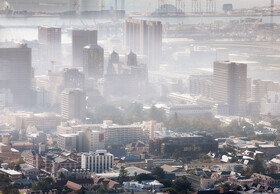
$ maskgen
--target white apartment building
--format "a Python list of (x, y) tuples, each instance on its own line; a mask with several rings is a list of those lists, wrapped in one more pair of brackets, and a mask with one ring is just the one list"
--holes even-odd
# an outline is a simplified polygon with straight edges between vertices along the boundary
[(96, 152), (84, 153), (81, 157), (81, 168), (84, 169), (89, 169), (91, 172), (102, 173), (109, 169), (113, 168), (114, 162), (114, 155), (109, 153), (105, 150), (97, 150)]
[(266, 115), (270, 113), (271, 115), (275, 116), (279, 116), (280, 114), (280, 92), (275, 92), (269, 91), (266, 97), (262, 98), (261, 107), (261, 114)]
[(58, 137), (58, 147), (62, 149), (62, 150), (71, 151), (76, 150), (77, 148), (77, 140), (78, 134), (60, 134)]
[(105, 144), (108, 145), (125, 145), (130, 143), (135, 142), (139, 140), (143, 140), (143, 128), (139, 125), (134, 124), (130, 125), (117, 125), (111, 124), (113, 125), (106, 125), (102, 126), (102, 129), (105, 135)]

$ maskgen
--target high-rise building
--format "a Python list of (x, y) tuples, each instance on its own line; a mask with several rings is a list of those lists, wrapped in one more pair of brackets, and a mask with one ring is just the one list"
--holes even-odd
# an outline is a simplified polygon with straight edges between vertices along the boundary
[(61, 111), (62, 119), (81, 119), (81, 120), (85, 119), (86, 107), (86, 98), (85, 94), (82, 90), (78, 89), (66, 89), (62, 92), (61, 101)]
[(72, 65), (76, 67), (82, 67), (83, 65), (83, 48), (88, 45), (91, 44), (97, 44), (97, 31), (95, 30), (73, 30), (72, 33), (72, 56), (73, 58), (72, 63), (73, 63)]
[(94, 44), (92, 44), (84, 47), (83, 52), (83, 70), (86, 77), (87, 78), (95, 78), (97, 79), (103, 76), (104, 68), (104, 49), (98, 45)]
[(133, 19), (127, 19), (125, 22), (124, 32), (125, 40), (124, 38), (126, 50), (131, 50), (142, 55), (147, 55), (151, 65), (157, 65), (160, 61), (162, 54), (162, 26), (161, 22), (157, 21), (149, 21)]
[(214, 90), (213, 95), (214, 100), (218, 102), (222, 102), (227, 104), (229, 109), (229, 115), (246, 115), (247, 86), (247, 64), (230, 62), (227, 61), (223, 62), (216, 61), (218, 62), (214, 62), (213, 86)]
[(86, 153), (82, 154), (81, 159), (81, 168), (84, 169), (88, 169), (91, 171), (89, 172), (101, 173), (105, 172), (105, 171), (110, 169), (113, 168), (114, 162), (114, 155), (109, 153), (108, 154), (106, 150), (97, 150), (96, 152)]
[(32, 86), (32, 80), (34, 76), (32, 65), (32, 60), (31, 49), (25, 44), (20, 44), (16, 47), (10, 47), (8, 48), (4, 47), (0, 48), (0, 89), (5, 89), (6, 91), (10, 91), (13, 96), (13, 104), (18, 105), (24, 106), (28, 106), (34, 103), (33, 97)]
[(75, 68), (66, 68), (57, 73), (53, 72), (49, 73), (50, 85), (52, 86), (51, 91), (51, 104), (55, 104), (60, 102), (60, 95), (63, 90), (69, 88), (79, 88), (83, 90), (85, 85), (85, 78), (84, 73)]
[(83, 128), (84, 137), (83, 140), (83, 151), (86, 152), (95, 152), (97, 150), (101, 150), (105, 148), (105, 140), (104, 133), (99, 130), (93, 130), (89, 128), (85, 127), (87, 128)]
[(42, 26), (38, 27), (38, 39), (39, 43), (45, 45), (44, 49), (45, 48), (47, 50), (43, 51), (46, 52), (47, 59), (45, 59), (46, 63), (47, 66), (50, 67), (51, 61), (56, 61), (60, 62), (61, 58), (61, 28), (57, 27), (53, 27)]

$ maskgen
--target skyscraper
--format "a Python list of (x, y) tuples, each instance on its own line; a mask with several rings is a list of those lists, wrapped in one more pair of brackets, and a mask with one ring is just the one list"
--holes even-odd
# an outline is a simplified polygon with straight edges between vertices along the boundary
[(85, 47), (84, 46), (83, 55), (83, 70), (86, 78), (99, 78), (103, 76), (104, 68), (104, 49), (98, 45), (94, 44), (92, 44)]
[(84, 88), (85, 82), (85, 78), (84, 74), (77, 69), (75, 68), (66, 68), (57, 73), (55, 72), (53, 72), (49, 73), (50, 85), (52, 86), (51, 91), (51, 104), (53, 105), (60, 102), (60, 95), (63, 90), (67, 88), (79, 88), (83, 90)]
[(13, 103), (17, 105), (28, 106), (33, 102), (32, 97), (32, 80), (34, 76), (33, 74), (32, 61), (31, 48), (28, 48), (26, 44), (20, 44), (16, 47), (6, 48), (0, 48), (0, 89), (6, 89), (6, 91), (10, 91), (12, 93), (14, 102)]
[(55, 27), (40, 26), (39, 28), (38, 26), (38, 39), (39, 43), (44, 45), (46, 46), (45, 49), (47, 50), (43, 51), (47, 53), (47, 59), (43, 59), (46, 61), (46, 65), (50, 67), (51, 61), (56, 61), (60, 62), (61, 58), (61, 28)]
[(97, 44), (97, 31), (95, 30), (73, 30), (72, 33), (72, 51), (73, 63), (72, 65), (76, 67), (82, 67), (83, 65), (83, 48), (88, 45), (91, 44)]
[(82, 90), (78, 89), (66, 89), (62, 92), (61, 101), (61, 114), (63, 119), (85, 119), (86, 107), (86, 98), (85, 94)]
[(131, 50), (139, 54), (146, 55), (147, 55), (151, 65), (157, 65), (160, 61), (162, 54), (162, 26), (161, 22), (157, 21), (150, 21), (131, 19), (127, 19), (125, 22), (124, 32), (125, 40), (124, 38), (126, 50)]
[(218, 62), (214, 62), (213, 86), (213, 97), (215, 101), (220, 102), (226, 103), (228, 106), (230, 115), (245, 115), (246, 113), (247, 86), (247, 64), (230, 62), (228, 61), (222, 62), (216, 61)]

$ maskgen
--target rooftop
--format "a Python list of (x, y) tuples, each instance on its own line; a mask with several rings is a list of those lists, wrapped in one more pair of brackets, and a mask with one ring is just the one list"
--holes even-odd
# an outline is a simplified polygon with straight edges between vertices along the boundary
[(5, 173), (9, 175), (20, 175), (23, 174), (19, 172), (14, 170), (9, 169), (5, 169), (1, 168), (0, 171)]

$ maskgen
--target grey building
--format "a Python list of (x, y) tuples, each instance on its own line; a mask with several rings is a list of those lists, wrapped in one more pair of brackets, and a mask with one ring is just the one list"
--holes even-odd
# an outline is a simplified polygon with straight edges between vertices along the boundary
[(97, 44), (97, 31), (95, 30), (73, 30), (72, 33), (72, 55), (73, 59), (72, 61), (72, 65), (76, 67), (82, 67), (83, 65), (83, 48), (88, 45), (91, 44)]
[(5, 91), (10, 91), (13, 97), (13, 104), (23, 106), (28, 106), (34, 104), (32, 86), (32, 81), (34, 77), (33, 73), (34, 74), (32, 66), (32, 59), (31, 48), (28, 48), (26, 44), (20, 44), (16, 47), (0, 47), (0, 89), (5, 89)]
[(228, 61), (222, 62), (216, 61), (218, 62), (214, 62), (213, 86), (213, 96), (214, 100), (218, 102), (222, 102), (228, 104), (229, 110), (229, 115), (241, 115), (241, 116), (246, 114), (247, 96), (247, 64), (230, 62)]
[(97, 79), (103, 76), (104, 72), (104, 49), (98, 45), (94, 44), (92, 44), (84, 47), (83, 52), (83, 70), (86, 78), (95, 78)]

